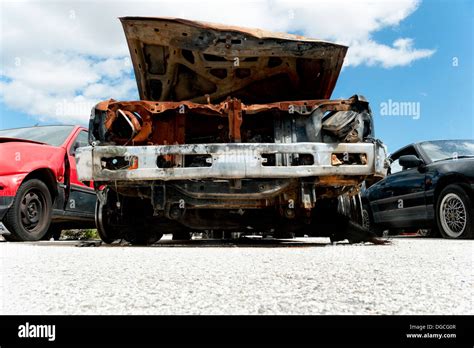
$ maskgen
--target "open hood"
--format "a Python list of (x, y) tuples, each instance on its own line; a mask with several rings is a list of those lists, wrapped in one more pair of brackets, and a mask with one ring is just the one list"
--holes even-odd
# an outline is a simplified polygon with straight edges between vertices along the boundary
[(184, 100), (200, 103), (214, 103), (223, 101), (229, 96), (237, 98), (247, 104), (268, 103), (282, 101), (313, 99), (329, 99), (334, 88), (347, 50), (345, 46), (288, 34), (273, 33), (260, 30), (221, 25), (171, 18), (125, 17), (121, 19), (130, 51), (141, 100), (162, 101), (180, 101)]

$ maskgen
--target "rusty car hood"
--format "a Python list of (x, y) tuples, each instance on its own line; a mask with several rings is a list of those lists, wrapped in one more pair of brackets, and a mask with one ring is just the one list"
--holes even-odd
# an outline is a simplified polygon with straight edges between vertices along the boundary
[(139, 91), (140, 99), (154, 101), (178, 101), (185, 100), (197, 103), (220, 102), (230, 96), (237, 98), (248, 104), (311, 99), (329, 99), (335, 86), (347, 50), (346, 46), (289, 34), (267, 32), (262, 30), (220, 25), (173, 18), (124, 17), (121, 20), (129, 47)]

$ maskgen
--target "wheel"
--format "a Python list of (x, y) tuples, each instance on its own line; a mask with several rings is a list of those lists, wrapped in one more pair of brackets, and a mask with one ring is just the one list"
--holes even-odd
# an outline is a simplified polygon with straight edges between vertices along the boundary
[(383, 236), (384, 231), (382, 227), (374, 222), (373, 216), (372, 213), (370, 206), (367, 202), (363, 202), (362, 217), (362, 227), (363, 227), (376, 235), (376, 236), (381, 237)]
[(37, 241), (42, 239), (47, 233), (51, 222), (52, 210), (52, 200), (51, 195), (46, 185), (41, 181), (37, 179), (31, 179), (21, 184), (16, 195), (12, 205), (5, 216), (4, 223), (7, 228), (12, 234), (4, 237), (8, 240), (19, 241)]
[(107, 186), (103, 191), (98, 192), (98, 198), (96, 203), (95, 216), (97, 230), (100, 237), (105, 243), (110, 244), (119, 239), (123, 239), (134, 245), (147, 245), (155, 243), (162, 238), (163, 232), (167, 232), (167, 226), (157, 219), (152, 220), (153, 216), (153, 211), (151, 205), (146, 201), (139, 198), (131, 198), (123, 195)]
[(437, 201), (436, 214), (438, 229), (443, 238), (457, 239), (472, 238), (474, 234), (473, 218), (473, 204), (465, 190), (460, 185), (452, 184), (444, 188), (441, 192)]
[(371, 223), (370, 222), (370, 218), (368, 210), (364, 207), (362, 211), (362, 226), (367, 229), (370, 230)]
[[(338, 209), (340, 213), (349, 217), (351, 221), (362, 226), (363, 224), (363, 212), (362, 201), (360, 195), (361, 194), (359, 194), (347, 197), (348, 204), (348, 212), (344, 213), (343, 209), (341, 209), (341, 203), (338, 207)], [(345, 196), (340, 197), (341, 198)]]
[(110, 198), (114, 195), (109, 195), (105, 192), (105, 204), (100, 201), (98, 198), (96, 202), (95, 213), (95, 221), (98, 234), (102, 241), (107, 244), (110, 244), (117, 240), (122, 238), (122, 234), (120, 230), (116, 227), (111, 225), (110, 221), (113, 210), (111, 208), (111, 203), (115, 204), (117, 202), (115, 200), (111, 199), (113, 202), (107, 201), (108, 197), (109, 196)]

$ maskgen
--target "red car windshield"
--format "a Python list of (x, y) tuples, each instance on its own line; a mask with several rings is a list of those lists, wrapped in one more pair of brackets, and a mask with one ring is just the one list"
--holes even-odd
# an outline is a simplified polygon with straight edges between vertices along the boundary
[(8, 129), (4, 130), (0, 130), (0, 137), (22, 139), (40, 142), (48, 144), (54, 146), (58, 146), (62, 145), (70, 133), (74, 128), (74, 126), (65, 126), (61, 125), (59, 126), (42, 126), (22, 128)]

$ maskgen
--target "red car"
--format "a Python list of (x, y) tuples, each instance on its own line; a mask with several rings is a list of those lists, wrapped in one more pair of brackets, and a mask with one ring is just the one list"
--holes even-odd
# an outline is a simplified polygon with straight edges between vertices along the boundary
[(94, 226), (94, 213), (96, 201), (96, 196), (91, 182), (82, 182), (78, 180), (76, 169), (75, 152), (77, 148), (88, 144), (88, 135), (86, 127), (59, 125), (0, 130), (0, 220), (11, 234), (3, 235), (7, 240), (18, 241), (36, 241), (53, 237), (57, 239), (64, 228), (86, 228)]

